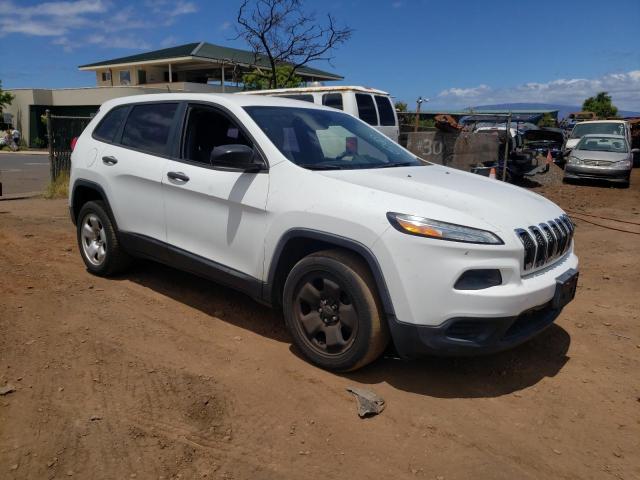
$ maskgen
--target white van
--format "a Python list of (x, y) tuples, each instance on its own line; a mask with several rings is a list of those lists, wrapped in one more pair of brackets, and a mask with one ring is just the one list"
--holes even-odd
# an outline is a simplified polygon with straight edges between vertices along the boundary
[(328, 87), (313, 87), (291, 88), (238, 92), (241, 94), (277, 96), (318, 104), (342, 110), (366, 122), (396, 142), (398, 142), (399, 134), (398, 118), (393, 104), (388, 93), (377, 89), (359, 86), (336, 86)]

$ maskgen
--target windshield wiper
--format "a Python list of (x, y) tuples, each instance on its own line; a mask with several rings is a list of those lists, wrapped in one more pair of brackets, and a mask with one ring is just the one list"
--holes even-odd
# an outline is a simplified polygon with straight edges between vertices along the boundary
[(311, 170), (340, 170), (345, 168), (343, 167), (338, 165), (334, 165), (310, 164), (298, 164), (298, 166)]
[(388, 168), (397, 167), (412, 166), (416, 166), (420, 165), (412, 162), (399, 162), (397, 163), (391, 163), (375, 167), (376, 168)]

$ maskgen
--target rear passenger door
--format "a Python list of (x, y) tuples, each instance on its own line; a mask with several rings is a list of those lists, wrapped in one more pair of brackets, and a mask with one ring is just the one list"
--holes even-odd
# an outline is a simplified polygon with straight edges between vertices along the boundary
[(162, 179), (169, 154), (170, 144), (178, 111), (180, 106), (180, 102), (153, 102), (133, 104), (127, 108), (126, 120), (100, 154), (95, 166), (107, 180), (108, 194), (110, 204), (120, 231), (140, 235), (161, 241), (166, 241), (165, 221), (162, 198)]

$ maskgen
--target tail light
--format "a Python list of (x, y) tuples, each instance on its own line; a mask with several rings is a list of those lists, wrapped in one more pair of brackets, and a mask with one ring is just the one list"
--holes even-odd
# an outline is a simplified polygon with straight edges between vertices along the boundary
[(78, 137), (74, 137), (71, 141), (70, 145), (71, 149), (72, 153), (73, 152), (77, 143), (78, 139)]

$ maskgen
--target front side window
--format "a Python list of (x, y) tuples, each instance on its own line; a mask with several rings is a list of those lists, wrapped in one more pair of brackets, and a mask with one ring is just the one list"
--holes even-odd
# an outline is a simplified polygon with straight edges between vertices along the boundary
[(211, 166), (211, 153), (215, 147), (234, 144), (240, 144), (252, 147), (251, 142), (237, 124), (222, 113), (212, 108), (199, 105), (193, 105), (189, 107), (186, 126), (183, 137), (182, 159)]
[(120, 71), (119, 74), (120, 85), (130, 85), (131, 83), (131, 75), (129, 70), (123, 70), (125, 71)]
[(167, 144), (172, 124), (178, 105), (177, 103), (156, 103), (152, 104), (139, 104), (134, 106), (126, 121), (122, 138), (122, 145), (145, 151), (154, 154), (164, 154), (166, 151)]
[(355, 118), (342, 112), (303, 108), (251, 106), (244, 108), (251, 117), (283, 155), (291, 161), (302, 167), (315, 170), (383, 168), (401, 166), (418, 166), (423, 164), (419, 159), (376, 130), (363, 124)]
[(328, 93), (323, 95), (322, 100), (322, 104), (329, 107), (338, 109), (343, 111), (343, 99), (341, 93)]
[(358, 110), (358, 114), (359, 118), (369, 124), (374, 126), (378, 125), (378, 120), (373, 98), (370, 94), (357, 93), (355, 96)]
[(94, 137), (100, 140), (110, 143), (114, 142), (115, 136), (120, 128), (121, 125), (124, 120), (129, 107), (125, 105), (116, 107), (109, 111), (94, 130)]
[(375, 100), (380, 118), (380, 125), (385, 126), (395, 126), (396, 123), (395, 118), (393, 107), (389, 98), (389, 97), (379, 95), (375, 95)]

